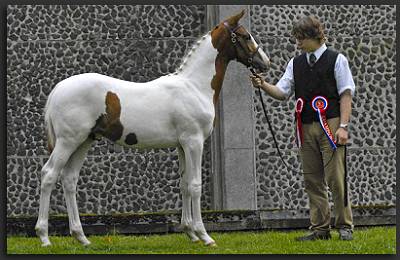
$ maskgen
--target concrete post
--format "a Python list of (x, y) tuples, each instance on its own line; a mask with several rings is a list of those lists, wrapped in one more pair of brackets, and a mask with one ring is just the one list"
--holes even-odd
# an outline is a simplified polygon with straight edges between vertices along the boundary
[[(253, 112), (253, 93), (248, 76), (249, 72), (243, 65), (233, 60), (228, 67), (219, 100), (218, 109), (218, 123), (212, 137), (212, 150), (213, 188), (213, 209), (257, 209), (256, 189), (254, 127)], [(221, 5), (213, 8), (219, 8), (218, 12), (214, 11), (212, 12), (217, 18), (218, 22), (223, 20), (234, 14), (235, 14), (246, 8), (246, 15), (241, 19), (241, 24), (249, 30), (250, 23), (249, 6), (239, 6)]]

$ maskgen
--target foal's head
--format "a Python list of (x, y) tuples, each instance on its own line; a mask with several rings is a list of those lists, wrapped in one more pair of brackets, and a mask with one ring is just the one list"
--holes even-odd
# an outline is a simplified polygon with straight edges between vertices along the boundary
[(251, 67), (261, 72), (266, 71), (270, 64), (270, 60), (256, 42), (253, 37), (243, 26), (239, 24), (239, 21), (245, 13), (243, 9), (241, 12), (227, 19), (216, 26), (211, 32), (212, 42), (213, 45), (218, 51), (222, 55), (229, 61), (235, 59), (246, 66)]

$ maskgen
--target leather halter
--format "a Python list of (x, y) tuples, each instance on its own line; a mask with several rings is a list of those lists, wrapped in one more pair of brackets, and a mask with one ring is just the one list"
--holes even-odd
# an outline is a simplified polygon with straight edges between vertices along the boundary
[[(237, 53), (238, 53), (237, 47), (238, 48), (236, 43), (238, 42), (238, 37), (236, 33), (236, 31), (243, 25), (238, 25), (234, 28), (232, 29), (230, 25), (225, 21), (223, 24), (230, 32), (231, 40), (232, 44), (235, 46), (236, 56), (236, 61), (238, 57)], [(239, 40), (239, 44), (242, 49), (250, 56), (247, 61), (248, 63), (247, 67), (253, 68), (253, 59), (255, 55), (260, 47), (259, 44), (257, 47), (255, 51), (253, 52), (247, 52), (247, 51), (243, 46), (242, 41)]]

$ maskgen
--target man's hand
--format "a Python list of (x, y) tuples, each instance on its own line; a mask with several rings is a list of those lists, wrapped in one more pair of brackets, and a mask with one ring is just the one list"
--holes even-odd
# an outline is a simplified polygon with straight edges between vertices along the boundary
[(269, 95), (274, 98), (280, 100), (285, 100), (286, 98), (285, 94), (276, 86), (271, 84), (267, 82), (258, 74), (254, 73), (254, 74), (249, 76), (254, 88), (260, 88), (264, 91)]
[(342, 128), (338, 128), (335, 134), (335, 142), (340, 145), (346, 145), (348, 140), (348, 134), (347, 130), (346, 130)]
[(250, 80), (251, 80), (254, 87), (257, 88), (261, 88), (264, 83), (264, 81), (259, 74), (254, 74), (256, 75), (250, 75)]

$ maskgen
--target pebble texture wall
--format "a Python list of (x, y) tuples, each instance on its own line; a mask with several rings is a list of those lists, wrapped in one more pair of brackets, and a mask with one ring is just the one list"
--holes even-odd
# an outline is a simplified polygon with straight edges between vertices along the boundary
[[(8, 6), (7, 23), (8, 27), (7, 48), (7, 130), (7, 216), (36, 215), (38, 211), (40, 170), (48, 157), (46, 149), (43, 122), (43, 108), (48, 95), (57, 82), (76, 74), (88, 72), (97, 72), (129, 81), (144, 82), (172, 72), (178, 67), (186, 52), (197, 38), (206, 32), (206, 6), (19, 6)], [(351, 135), (348, 162), (350, 199), (354, 206), (383, 205), (395, 205), (396, 166), (395, 116), (396, 15), (395, 6), (259, 6), (250, 6), (250, 29), (272, 60), (272, 67), (266, 75), (270, 82), (276, 83), (282, 75), (290, 58), (299, 53), (290, 37), (291, 23), (302, 15), (315, 14), (325, 23), (329, 46), (340, 51), (348, 58), (356, 85), (350, 129)], [(177, 210), (181, 209), (177, 155), (175, 149), (150, 150), (143, 152), (122, 148), (104, 140), (97, 143), (89, 152), (79, 179), (77, 199), (81, 213), (92, 213), (101, 214)], [(265, 95), (268, 113), (273, 123), (279, 145), (286, 161), (295, 171), (288, 171), (280, 162), (256, 92), (254, 92), (254, 114), (256, 153), (257, 205), (259, 209), (286, 209), (303, 211), (308, 205), (308, 199), (304, 192), (297, 150), (294, 139), (294, 124), (293, 120), (294, 100), (287, 102), (276, 101)], [(203, 186), (202, 209), (211, 209), (211, 143), (207, 139), (203, 161)], [(59, 182), (52, 195), (50, 214), (66, 213), (62, 190)]]
[[(37, 215), (40, 185), (40, 170), (48, 158), (43, 122), (43, 110), (48, 95), (56, 83), (72, 75), (89, 72), (95, 72), (121, 79), (138, 82), (145, 82), (175, 71), (187, 51), (196, 39), (206, 33), (206, 6), (180, 6), (176, 5), (164, 6), (63, 6), (59, 5), (41, 6), (24, 6), (10, 5), (7, 11), (7, 96), (8, 100), (7, 117), (7, 216)], [(148, 150), (143, 152), (119, 147), (104, 139), (96, 143), (89, 152), (81, 172), (78, 184), (77, 202), (81, 213), (93, 213), (100, 214), (171, 210), (181, 209), (177, 154), (175, 149)], [(210, 175), (211, 169), (210, 140), (206, 140), (202, 166), (203, 176), (203, 189), (202, 206), (205, 210), (210, 207)], [(50, 214), (67, 213), (60, 181), (51, 197)]]
[[(278, 6), (251, 6), (251, 31), (258, 37), (272, 62), (272, 67), (265, 77), (272, 83), (276, 83), (284, 73), (287, 63), (294, 56), (300, 53), (290, 36), (292, 22), (304, 15), (314, 14), (325, 24), (328, 40), (327, 45), (343, 53), (348, 59), (356, 86), (356, 93), (353, 99), (353, 107), (350, 128), (350, 147), (348, 151), (348, 175), (350, 198), (353, 206), (386, 205), (395, 205), (396, 171), (395, 167), (396, 145), (396, 113), (396, 40), (396, 7), (384, 5), (378, 6), (324, 6)], [(286, 161), (294, 171), (288, 171), (280, 161), (260, 103), (257, 94), (254, 93), (256, 136), (257, 202), (259, 208), (301, 209), (308, 206), (308, 200), (303, 188), (297, 148), (295, 143), (294, 105), (294, 96), (287, 102), (277, 101), (265, 95), (264, 97), (269, 116), (273, 124), (280, 148), (283, 152)]]

